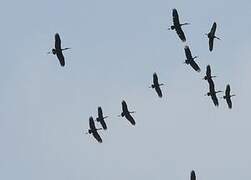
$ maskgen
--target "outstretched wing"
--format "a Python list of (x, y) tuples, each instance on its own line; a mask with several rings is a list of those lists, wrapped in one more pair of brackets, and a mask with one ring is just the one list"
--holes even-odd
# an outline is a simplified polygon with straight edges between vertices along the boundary
[(103, 114), (102, 109), (101, 107), (98, 107), (98, 116), (99, 118), (103, 118)]
[(191, 59), (190, 64), (195, 71), (200, 72), (201, 70), (197, 63), (193, 60), (192, 61)]
[(173, 14), (172, 12), (173, 18), (173, 22), (176, 32), (182, 41), (185, 42), (186, 40), (185, 34), (184, 33), (182, 29), (180, 24), (179, 19), (178, 13), (176, 9), (173, 9)]
[(209, 87), (210, 94), (211, 93), (215, 93), (215, 88), (214, 83), (212, 79), (208, 79)]
[(186, 57), (188, 60), (193, 59), (192, 56), (189, 46), (186, 45), (184, 49), (185, 49), (185, 53)]
[(196, 180), (196, 175), (194, 170), (192, 170), (190, 176), (190, 180)]
[(123, 100), (122, 103), (122, 111), (124, 112), (128, 112), (128, 110), (126, 102)]
[(231, 110), (232, 107), (232, 102), (230, 97), (226, 99), (228, 106)]
[(100, 143), (102, 143), (102, 140), (100, 136), (97, 131), (93, 131), (92, 133), (95, 139)]
[(153, 76), (153, 83), (154, 85), (158, 85), (158, 78), (156, 73), (154, 73)]
[(101, 123), (103, 129), (106, 130), (107, 130), (107, 126), (105, 121), (103, 120), (105, 119), (100, 119), (100, 123)]
[(61, 50), (61, 41), (60, 37), (58, 33), (56, 33), (55, 36), (55, 49), (57, 50)]
[(176, 9), (174, 9), (172, 10), (173, 22), (174, 26), (178, 25), (179, 26), (180, 25), (178, 13)]
[(131, 115), (130, 113), (127, 113), (125, 116), (128, 121), (133, 125), (137, 124), (136, 123), (134, 119)]
[(210, 65), (207, 65), (206, 74), (207, 77), (211, 77), (211, 70)]
[(217, 25), (216, 22), (214, 22), (211, 28), (210, 33), (213, 37), (215, 34)]
[(229, 83), (226, 87), (225, 94), (225, 96), (230, 97), (230, 87)]
[(215, 106), (218, 106), (219, 105), (217, 95), (216, 97), (216, 93), (212, 93), (214, 94), (211, 94), (211, 97)]
[(96, 129), (94, 121), (92, 116), (90, 117), (89, 118), (89, 126), (92, 131), (94, 131), (92, 130), (96, 131)]
[(213, 50), (214, 38), (210, 37), (209, 40), (209, 50), (212, 51)]
[(61, 51), (57, 51), (56, 54), (61, 66), (65, 66), (65, 61), (62, 51), (60, 50)]
[(157, 93), (160, 98), (162, 97), (162, 92), (160, 88), (160, 86), (155, 86), (155, 89)]
[(186, 38), (184, 33), (181, 27), (180, 26), (176, 28), (175, 27), (176, 32), (181, 40), (184, 42), (186, 41)]

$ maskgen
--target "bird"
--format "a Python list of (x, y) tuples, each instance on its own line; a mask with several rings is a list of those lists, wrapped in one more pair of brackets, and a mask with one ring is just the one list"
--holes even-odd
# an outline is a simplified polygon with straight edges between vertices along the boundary
[(61, 41), (60, 37), (58, 33), (56, 33), (55, 36), (55, 48), (53, 48), (51, 52), (48, 52), (48, 54), (53, 53), (51, 54), (56, 55), (60, 63), (60, 64), (62, 67), (65, 66), (65, 59), (62, 52), (63, 51), (71, 48), (63, 48), (62, 50), (61, 45)]
[(126, 102), (123, 100), (122, 103), (122, 111), (121, 115), (118, 115), (124, 117), (133, 125), (137, 124), (136, 123), (134, 119), (131, 115), (131, 113), (136, 113), (134, 112), (136, 111), (132, 111), (130, 112), (128, 109)]
[(160, 86), (165, 85), (163, 83), (159, 84), (158, 79), (158, 77), (156, 73), (154, 73), (153, 76), (153, 83), (150, 87), (150, 88), (154, 88), (160, 98), (162, 97), (162, 92), (160, 88)]
[(228, 108), (231, 109), (232, 108), (232, 104), (231, 97), (236, 96), (233, 94), (232, 96), (230, 93), (230, 89), (231, 91), (230, 86), (231, 85), (227, 84), (225, 92), (225, 95), (223, 97), (226, 101), (228, 105)]
[(196, 175), (194, 170), (192, 170), (190, 174), (190, 180), (196, 180)]
[(220, 38), (215, 36), (215, 34), (217, 26), (216, 22), (214, 22), (209, 33), (204, 34), (207, 35), (208, 39), (209, 37), (209, 50), (212, 51), (213, 50), (213, 46), (214, 40), (215, 38), (219, 40), (220, 40)]
[(209, 92), (205, 95), (210, 96), (211, 96), (211, 100), (212, 99), (215, 106), (219, 106), (218, 98), (217, 98), (216, 94), (220, 92), (223, 92), (221, 91), (215, 91), (215, 88), (214, 83), (212, 79), (210, 79), (208, 80), (209, 86)]
[(205, 75), (203, 79), (205, 80), (209, 80), (217, 76), (212, 76), (211, 74), (211, 70), (210, 65), (207, 65), (206, 70), (206, 77)]
[(167, 29), (171, 30), (175, 30), (180, 39), (184, 42), (186, 41), (186, 38), (184, 33), (181, 27), (181, 26), (185, 25), (189, 25), (191, 23), (184, 23), (180, 24), (179, 20), (179, 16), (177, 10), (175, 9), (172, 10), (173, 21), (173, 25), (169, 28)]
[(104, 118), (103, 114), (102, 109), (101, 107), (98, 107), (98, 118), (97, 116), (96, 121), (100, 122), (100, 124), (101, 124), (103, 129), (106, 130), (107, 130), (107, 126), (105, 121), (103, 120), (105, 119), (109, 116), (105, 116)]
[(195, 71), (199, 72), (201, 71), (199, 66), (198, 65), (194, 60), (196, 58), (198, 58), (198, 56), (192, 57), (192, 54), (189, 48), (190, 47), (186, 45), (184, 49), (185, 51), (186, 58), (187, 58), (184, 63), (186, 64), (190, 64)]
[(100, 143), (102, 143), (102, 140), (100, 136), (97, 131), (100, 130), (102, 130), (102, 128), (96, 128), (95, 125), (94, 121), (92, 116), (90, 117), (89, 118), (89, 128), (87, 133), (92, 134), (95, 139)]

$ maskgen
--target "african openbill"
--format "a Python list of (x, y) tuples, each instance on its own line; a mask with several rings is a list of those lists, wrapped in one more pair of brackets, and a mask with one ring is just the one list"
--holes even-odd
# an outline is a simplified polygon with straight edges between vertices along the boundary
[(187, 58), (184, 63), (189, 64), (190, 64), (195, 71), (200, 72), (200, 68), (194, 60), (196, 58), (198, 58), (198, 56), (192, 57), (192, 54), (189, 48), (190, 47), (186, 45), (184, 49), (185, 51), (186, 58)]
[(208, 80), (213, 78), (217, 76), (212, 76), (211, 74), (211, 70), (210, 65), (207, 65), (206, 70), (206, 76), (204, 76), (204, 80)]
[(226, 87), (225, 94), (223, 97), (226, 101), (228, 105), (229, 109), (233, 108), (232, 107), (232, 104), (231, 97), (236, 96), (233, 94), (232, 96), (230, 93), (230, 87), (229, 83)]
[(102, 109), (101, 107), (98, 107), (98, 117), (96, 119), (99, 123), (100, 121), (100, 123), (105, 131), (106, 129), (107, 131), (107, 126), (105, 121), (103, 120), (105, 119), (109, 116), (105, 116), (104, 118), (103, 114)]
[(61, 66), (65, 66), (65, 61), (62, 51), (69, 49), (71, 48), (63, 48), (62, 50), (61, 45), (61, 41), (60, 37), (58, 33), (56, 33), (55, 36), (55, 48), (53, 48), (51, 52), (48, 52), (54, 54), (55, 56), (56, 54)]
[(181, 40), (184, 42), (186, 41), (186, 38), (184, 33), (181, 27), (181, 26), (190, 24), (188, 23), (184, 23), (180, 24), (179, 20), (179, 16), (177, 11), (178, 10), (174, 9), (172, 11), (173, 21), (173, 25), (168, 29), (171, 30), (169, 29), (174, 30), (175, 30)]
[(194, 170), (192, 170), (190, 174), (190, 180), (196, 180), (196, 175)]
[(214, 40), (215, 38), (219, 40), (221, 39), (215, 36), (215, 34), (217, 25), (216, 22), (214, 22), (209, 33), (204, 34), (207, 35), (208, 39), (209, 37), (209, 50), (212, 51), (213, 50), (213, 46)]
[(163, 83), (159, 84), (158, 79), (158, 77), (156, 73), (154, 73), (153, 76), (153, 83), (150, 87), (155, 89), (155, 90), (160, 98), (162, 97), (162, 92), (160, 88), (160, 86), (165, 85)]
[(126, 102), (123, 100), (122, 103), (122, 112), (120, 116), (124, 117), (124, 115), (126, 119), (133, 125), (137, 124), (136, 123), (134, 119), (131, 115), (131, 113), (135, 113), (135, 111), (131, 111), (131, 112), (128, 110)]
[(102, 143), (102, 140), (100, 136), (97, 131), (100, 130), (102, 130), (102, 128), (96, 128), (95, 125), (94, 121), (92, 116), (90, 117), (89, 118), (89, 128), (91, 129), (88, 129), (88, 133), (93, 135), (96, 140), (100, 143)]
[(223, 91), (215, 91), (215, 88), (214, 83), (212, 79), (210, 79), (208, 80), (209, 86), (209, 92), (205, 95), (210, 96), (211, 96), (211, 100), (212, 99), (215, 106), (218, 106), (219, 105), (217, 96), (215, 95), (218, 93)]

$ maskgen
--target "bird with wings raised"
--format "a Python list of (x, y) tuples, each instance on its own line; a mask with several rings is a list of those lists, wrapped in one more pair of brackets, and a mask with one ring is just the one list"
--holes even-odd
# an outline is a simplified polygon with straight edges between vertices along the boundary
[(105, 120), (108, 116), (103, 117), (105, 116), (103, 116), (102, 108), (100, 107), (98, 107), (98, 118), (97, 116), (96, 121), (100, 122), (101, 125), (104, 130), (107, 130), (107, 126)]
[(200, 67), (198, 65), (194, 60), (196, 58), (198, 58), (198, 56), (193, 57), (191, 52), (189, 46), (185, 46), (184, 50), (185, 50), (186, 59), (185, 62), (186, 64), (190, 64), (193, 69), (198, 72), (200, 72)]
[(219, 40), (221, 39), (216, 36), (215, 35), (216, 30), (217, 26), (216, 22), (214, 22), (209, 33), (204, 34), (208, 36), (207, 37), (209, 38), (209, 50), (212, 51), (213, 50), (214, 40), (215, 38)]
[(61, 45), (61, 41), (60, 37), (58, 33), (56, 33), (55, 36), (55, 48), (53, 48), (51, 52), (48, 53), (51, 53), (57, 56), (57, 57), (59, 61), (61, 66), (65, 66), (65, 59), (63, 54), (62, 51), (69, 49), (71, 48), (63, 48), (62, 50)]
[(160, 86), (165, 85), (162, 83), (159, 84), (158, 79), (158, 77), (156, 73), (154, 73), (153, 76), (153, 83), (150, 87), (155, 89), (156, 92), (161, 99), (162, 95), (162, 92), (160, 88)]
[(135, 125), (136, 123), (134, 119), (131, 115), (131, 113), (135, 113), (135, 111), (129, 111), (127, 105), (125, 101), (123, 99), (122, 104), (122, 111), (121, 116), (126, 118), (132, 125)]
[(181, 27), (181, 26), (190, 24), (188, 23), (184, 23), (180, 24), (179, 17), (178, 13), (176, 9), (173, 9), (172, 11), (173, 21), (173, 25), (168, 29), (171, 30), (169, 29), (174, 30), (175, 30), (180, 39), (184, 42), (186, 41), (186, 38), (184, 33)]
[(95, 123), (92, 116), (91, 118), (90, 116), (89, 121), (89, 128), (91, 129), (88, 129), (88, 133), (93, 135), (94, 138), (100, 143), (102, 143), (102, 140), (99, 134), (98, 135), (98, 130), (102, 130), (102, 128), (96, 128)]
[(230, 93), (231, 90), (230, 87), (229, 83), (226, 87), (225, 94), (223, 97), (226, 101), (230, 110), (232, 108), (232, 104), (231, 97), (236, 96), (233, 94), (232, 96)]
[(208, 80), (209, 86), (209, 93), (208, 91), (207, 96), (211, 96), (211, 98), (215, 106), (219, 106), (218, 98), (217, 98), (216, 94), (220, 92), (223, 92), (221, 91), (215, 91), (215, 87), (214, 83), (212, 79), (210, 79)]

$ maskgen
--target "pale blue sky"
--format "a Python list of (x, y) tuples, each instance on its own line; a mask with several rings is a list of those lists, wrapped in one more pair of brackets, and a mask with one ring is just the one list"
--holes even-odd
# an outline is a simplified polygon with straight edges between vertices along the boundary
[[(139, 0), (118, 1), (113, 0), (53, 1), (46, 0), (40, 1), (25, 0), (21, 1), (10, 0), (1, 2), (0, 11), (1, 32), (0, 91), (0, 179), (11, 180), (70, 180), (134, 180), (138, 179), (153, 180), (188, 180), (190, 171), (194, 169), (199, 180), (223, 180), (250, 179), (251, 151), (250, 139), (251, 133), (249, 94), (251, 90), (251, 86), (249, 82), (251, 62), (250, 32), (251, 2), (247, 0), (234, 1), (164, 0), (147, 1)], [(192, 53), (199, 56), (198, 63), (202, 69), (202, 73), (197, 73), (188, 66), (182, 64), (185, 58), (184, 45), (175, 33), (167, 30), (172, 23), (172, 8), (177, 8), (182, 22), (191, 22), (184, 29)], [(224, 90), (227, 83), (231, 85), (233, 92), (238, 95), (233, 98), (233, 109), (229, 110), (225, 102), (220, 99), (220, 106), (216, 108), (209, 97), (203, 96), (208, 90), (208, 84), (202, 80), (207, 63), (211, 65), (212, 73), (218, 76), (215, 80), (216, 89)], [(98, 106), (102, 106), (105, 115), (110, 116), (107, 120), (108, 130), (100, 133), (104, 142), (99, 145), (91, 136), (83, 134), (88, 127), (89, 115), (96, 116)], [(62, 68), (55, 56), (45, 54), (53, 47), (55, 32), (60, 34), (63, 47), (73, 48), (65, 52), (66, 66)], [(137, 112), (134, 116), (137, 123), (134, 128), (126, 120), (116, 117), (121, 111), (121, 103), (123, 99), (127, 101), (129, 108)], [(209, 53), (206, 35), (214, 21), (219, 25), (216, 33), (222, 40), (216, 41), (214, 51)], [(167, 84), (163, 88), (163, 99), (158, 98), (155, 92), (147, 87), (151, 84), (153, 72), (157, 72), (160, 82)]]

